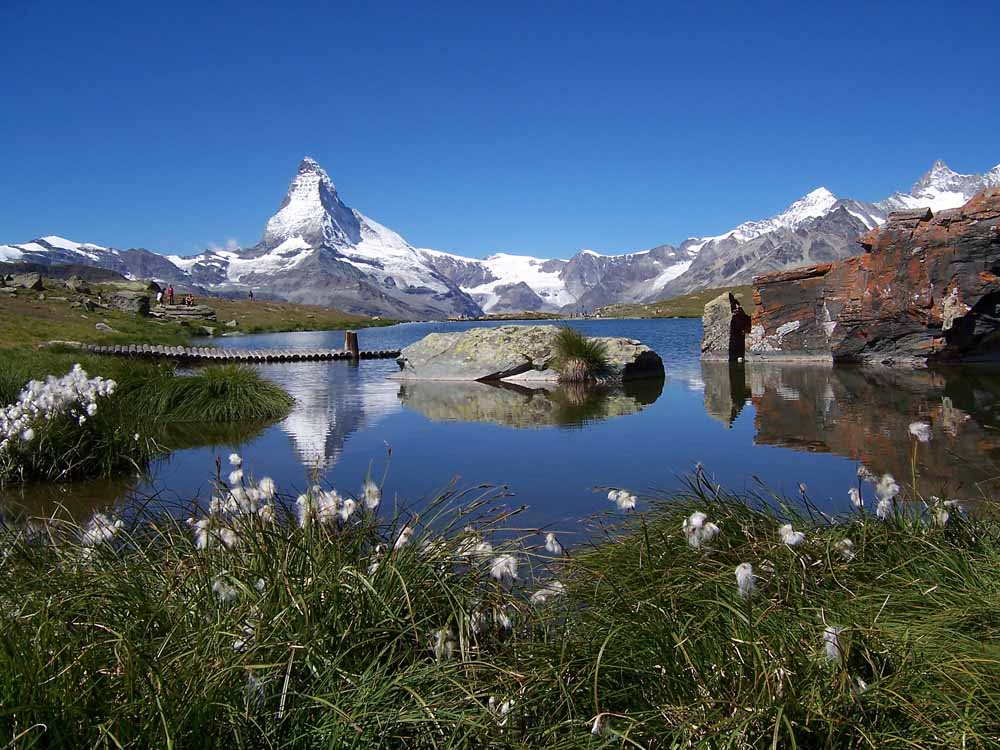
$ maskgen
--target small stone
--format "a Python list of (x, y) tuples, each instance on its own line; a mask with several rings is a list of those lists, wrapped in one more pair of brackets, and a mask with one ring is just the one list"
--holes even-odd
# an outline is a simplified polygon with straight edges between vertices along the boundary
[(234, 328), (238, 327), (238, 321), (234, 319), (225, 323), (226, 327), (230, 328)]

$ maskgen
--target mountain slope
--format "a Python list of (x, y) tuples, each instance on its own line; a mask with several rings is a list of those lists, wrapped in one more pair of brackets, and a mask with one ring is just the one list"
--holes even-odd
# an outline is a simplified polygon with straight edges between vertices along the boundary
[(805, 264), (835, 260), (860, 252), (856, 237), (884, 222), (890, 211), (927, 206), (935, 211), (960, 206), (982, 188), (1000, 185), (1000, 164), (983, 175), (959, 175), (939, 161), (906, 193), (898, 192), (875, 204), (837, 196), (822, 187), (810, 192), (773, 217), (745, 222), (721, 235), (689, 238), (678, 246), (662, 245), (642, 251), (610, 256), (584, 249), (566, 260), (499, 253), (480, 260), (411, 245), (398, 234), (345, 204), (329, 176), (313, 159), (304, 158), (276, 213), (266, 223), (261, 240), (255, 247), (211, 250), (189, 257), (161, 255), (142, 248), (121, 250), (49, 236), (20, 245), (0, 245), (0, 260), (48, 264), (79, 264), (106, 268), (131, 277), (153, 278), (198, 291), (224, 295), (245, 295), (250, 288), (264, 296), (335, 307), (354, 313), (416, 319), (523, 311), (552, 312), (584, 312), (604, 305), (656, 301), (700, 289), (749, 283), (755, 275)]

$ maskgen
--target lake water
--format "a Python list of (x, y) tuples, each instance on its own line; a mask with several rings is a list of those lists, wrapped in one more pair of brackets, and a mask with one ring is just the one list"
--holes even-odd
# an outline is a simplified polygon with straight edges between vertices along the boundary
[[(239, 451), (252, 474), (273, 476), (284, 493), (302, 490), (315, 475), (343, 491), (357, 493), (369, 469), (380, 478), (392, 449), (384, 496), (418, 504), (457, 477), (460, 487), (485, 483), (509, 485), (512, 505), (528, 505), (519, 525), (575, 529), (582, 518), (611, 507), (601, 487), (624, 487), (638, 493), (675, 489), (700, 461), (715, 481), (733, 490), (768, 488), (797, 498), (803, 482), (811, 501), (828, 512), (848, 509), (847, 489), (855, 484), (859, 462), (877, 474), (892, 472), (902, 485), (911, 482), (914, 445), (907, 426), (918, 419), (932, 424), (932, 441), (915, 447), (918, 485), (925, 492), (971, 500), (992, 489), (1000, 470), (1000, 375), (988, 369), (896, 372), (810, 365), (712, 364), (699, 362), (700, 319), (667, 320), (581, 320), (568, 323), (589, 335), (626, 336), (643, 341), (663, 356), (667, 378), (605, 393), (568, 389), (536, 392), (477, 384), (401, 383), (389, 377), (399, 369), (393, 360), (259, 364), (261, 373), (284, 386), (297, 400), (291, 415), (276, 425), (220, 445), (180, 450), (154, 465), (147, 481), (91, 483), (44, 491), (35, 504), (60, 500), (80, 509), (105, 503), (131, 490), (172, 503), (210, 496), (215, 459)], [(362, 349), (400, 348), (433, 331), (462, 330), (484, 323), (419, 323), (359, 331)], [(220, 340), (222, 346), (258, 348), (341, 347), (342, 331), (245, 336)]]

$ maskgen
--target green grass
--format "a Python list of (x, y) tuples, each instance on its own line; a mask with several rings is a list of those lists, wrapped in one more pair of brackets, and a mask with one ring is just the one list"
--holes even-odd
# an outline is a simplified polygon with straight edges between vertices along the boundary
[(722, 294), (733, 293), (750, 315), (753, 311), (753, 285), (743, 285), (739, 286), (708, 289), (656, 302), (641, 304), (618, 304), (605, 306), (594, 311), (599, 317), (610, 318), (647, 318), (702, 317), (705, 305)]
[[(294, 331), (355, 329), (373, 326), (391, 325), (394, 321), (349, 314), (339, 310), (277, 301), (199, 297), (196, 301), (216, 309), (217, 322), (193, 323), (189, 326), (149, 317), (141, 317), (112, 310), (97, 309), (91, 312), (71, 305), (85, 296), (95, 299), (99, 290), (109, 297), (117, 288), (109, 284), (90, 284), (90, 295), (76, 295), (56, 279), (46, 279), (43, 293), (25, 290), (0, 294), (0, 346), (31, 346), (54, 340), (101, 344), (135, 344), (182, 345), (208, 338), (202, 325), (215, 329), (216, 334), (231, 332), (249, 333)], [(99, 323), (107, 324), (113, 331), (101, 331), (95, 326)], [(224, 324), (236, 320), (238, 326), (233, 330)]]
[[(995, 514), (955, 518), (943, 529), (910, 512), (881, 523), (867, 514), (832, 524), (817, 511), (803, 516), (767, 498), (728, 496), (697, 475), (679, 496), (640, 499), (640, 514), (612, 518), (566, 557), (543, 556), (535, 532), (513, 539), (499, 530), (511, 523), (489, 510), (497, 496), (489, 490), (472, 499), (446, 494), (418, 519), (401, 514), (390, 520), (363, 515), (333, 526), (262, 523), (256, 516), (229, 521), (241, 536), (236, 547), (196, 550), (187, 529), (168, 518), (135, 516), (114, 542), (83, 561), (72, 524), (11, 525), (0, 546), (0, 741), (15, 738), (17, 747), (496, 748), (992, 748), (1000, 735), (1000, 544)], [(458, 557), (456, 537), (473, 533), (520, 557), (520, 581), (509, 589), (489, 577), (489, 559), (468, 564)], [(693, 510), (703, 511), (721, 530), (709, 549), (691, 549), (680, 525)], [(568, 590), (544, 606), (527, 600), (540, 584), (532, 575), (559, 578)], [(755, 566), (757, 591), (745, 600), (737, 591), (733, 569), (744, 561)], [(779, 540), (778, 524), (788, 521), (806, 533), (806, 543), (791, 549)], [(473, 627), (478, 613), (503, 610), (513, 626)], [(834, 660), (826, 656), (823, 635), (826, 625), (842, 627)], [(434, 634), (444, 629), (454, 637), (452, 654), (435, 654)], [(410, 544), (389, 553), (404, 521), (418, 529)], [(219, 577), (234, 590), (233, 602), (219, 602), (211, 587)], [(834, 546), (849, 536), (857, 556), (845, 561)], [(488, 707), (514, 701), (504, 723)], [(606, 722), (601, 737), (589, 731), (598, 715)]]
[(36, 430), (37, 440), (0, 453), (0, 485), (18, 482), (64, 480), (109, 476), (143, 469), (150, 459), (191, 443), (192, 433), (210, 443), (213, 425), (237, 425), (242, 432), (251, 431), (284, 416), (294, 402), (283, 389), (259, 376), (253, 369), (236, 367), (208, 367), (187, 375), (178, 374), (172, 366), (118, 358), (87, 355), (72, 351), (15, 349), (0, 351), (0, 404), (12, 404), (29, 380), (65, 375), (78, 362), (91, 378), (98, 375), (115, 380), (118, 385), (114, 395), (100, 399), (97, 413), (80, 426), (71, 416), (57, 417)]
[(607, 356), (604, 344), (596, 339), (586, 337), (576, 329), (568, 327), (560, 327), (554, 342), (554, 367), (560, 374), (560, 379), (569, 382), (579, 382), (596, 379), (607, 369)]

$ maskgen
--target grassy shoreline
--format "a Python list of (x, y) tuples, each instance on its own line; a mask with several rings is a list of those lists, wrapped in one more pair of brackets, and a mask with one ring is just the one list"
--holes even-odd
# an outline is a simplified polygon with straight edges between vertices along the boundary
[[(490, 510), (499, 493), (445, 494), (419, 516), (404, 513), (380, 519), (364, 508), (375, 492), (360, 493), (348, 514), (345, 498), (318, 491), (285, 507), (314, 509), (298, 518), (262, 504), (205, 517), (204, 550), (187, 527), (167, 517), (137, 517), (99, 543), (85, 544), (87, 531), (67, 523), (7, 525), (0, 558), (0, 737), (28, 746), (560, 748), (607, 747), (989, 748), (1000, 732), (1000, 531), (994, 515), (948, 518), (899, 510), (882, 521), (867, 513), (837, 521), (766, 498), (729, 496), (698, 474), (679, 496), (639, 499), (639, 512), (607, 519), (611, 526), (567, 554), (536, 531), (502, 535), (510, 520)], [(233, 480), (237, 496), (272, 497), (247, 471)], [(750, 563), (753, 591), (742, 592), (733, 570)], [(697, 529), (716, 529), (693, 546), (692, 513), (706, 513)], [(805, 535), (790, 547), (784, 523)], [(318, 515), (319, 497), (340, 511)]]
[(672, 318), (676, 317), (701, 318), (706, 304), (721, 294), (733, 293), (745, 308), (752, 311), (753, 285), (742, 285), (740, 286), (706, 289), (689, 294), (656, 302), (641, 304), (624, 303), (605, 306), (594, 311), (595, 316), (603, 318)]
[[(215, 308), (217, 321), (183, 325), (177, 322), (133, 315), (110, 309), (97, 308), (91, 311), (73, 305), (76, 297), (89, 297), (95, 300), (98, 290), (108, 297), (117, 287), (104, 284), (91, 284), (89, 295), (76, 295), (56, 280), (45, 279), (46, 289), (41, 292), (23, 289), (0, 294), (0, 348), (36, 346), (52, 340), (99, 344), (138, 344), (181, 345), (212, 340), (202, 329), (202, 325), (215, 329), (215, 335), (353, 329), (390, 325), (397, 322), (349, 314), (333, 309), (275, 301), (220, 298), (198, 298), (195, 302)], [(225, 323), (236, 320), (236, 328), (227, 327)], [(99, 330), (97, 324), (102, 324), (112, 330)]]
[(0, 350), (0, 405), (14, 404), (29, 381), (42, 381), (50, 377), (61, 378), (79, 364), (87, 378), (99, 377), (115, 382), (114, 392), (95, 399), (92, 413), (76, 400), (50, 417), (36, 417), (32, 423), (33, 438), (25, 440), (21, 429), (6, 437), (6, 445), (0, 448), (0, 486), (40, 480), (53, 481), (112, 476), (142, 470), (151, 459), (164, 455), (190, 439), (191, 430), (213, 434), (222, 426), (267, 424), (286, 415), (292, 405), (292, 398), (279, 386), (266, 380), (251, 368), (211, 367), (181, 376), (173, 366), (52, 349)]

